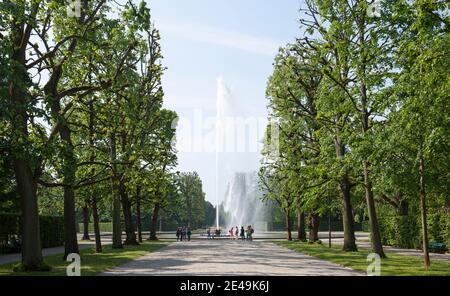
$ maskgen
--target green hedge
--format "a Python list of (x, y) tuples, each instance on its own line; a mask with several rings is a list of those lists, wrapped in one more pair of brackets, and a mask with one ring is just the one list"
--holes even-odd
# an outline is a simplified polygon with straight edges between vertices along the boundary
[[(42, 248), (45, 248), (58, 246), (62, 246), (64, 242), (64, 221), (63, 217), (55, 216), (39, 216), (40, 224), (40, 235)], [(19, 214), (0, 213), (0, 253), (5, 253), (13, 251), (20, 251), (18, 250), (11, 250), (8, 246), (8, 239), (12, 236), (20, 237), (21, 233), (21, 220)]]
[[(100, 222), (99, 224), (100, 232), (112, 232), (112, 222)], [(89, 232), (92, 233), (94, 232), (94, 226), (92, 222), (90, 222), (89, 225)], [(80, 234), (81, 233), (84, 231), (84, 227), (83, 223), (79, 223), (78, 222)], [(124, 229), (123, 227), (122, 229)]]
[(41, 242), (42, 248), (46, 248), (50, 247), (61, 246), (64, 244), (64, 218), (59, 216), (40, 216), (40, 232)]
[(421, 226), (416, 216), (408, 215), (406, 216), (402, 216), (380, 217), (379, 221), (380, 233), (382, 240), (382, 244), (403, 248), (416, 248), (416, 249), (421, 247), (421, 239), (420, 232)]
[(444, 214), (436, 213), (434, 214), (429, 214), (427, 218), (428, 218), (428, 226), (430, 241), (432, 241), (446, 244), (450, 248), (450, 214)]
[[(404, 248), (411, 248), (422, 249), (421, 221), (419, 215), (408, 215), (406, 216), (383, 216), (379, 218), (380, 232), (383, 244)], [(448, 214), (435, 213), (427, 215), (427, 224), (428, 228), (429, 242), (440, 242), (444, 243), (448, 246), (450, 246), (450, 215)], [(367, 221), (364, 225), (364, 228), (367, 228)]]

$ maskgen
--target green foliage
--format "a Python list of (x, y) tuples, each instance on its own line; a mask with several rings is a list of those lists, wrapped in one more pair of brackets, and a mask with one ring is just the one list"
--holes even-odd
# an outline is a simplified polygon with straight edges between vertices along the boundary
[[(420, 249), (422, 248), (421, 223), (419, 216), (410, 214), (411, 215), (389, 216), (380, 216), (380, 228), (383, 244), (389, 245), (402, 248), (409, 248)], [(449, 229), (450, 221), (449, 223), (450, 215), (438, 213), (432, 213), (427, 216), (427, 223), (429, 231), (429, 241), (432, 242), (443, 243), (448, 245), (450, 241)]]
[(196, 228), (204, 226), (205, 220), (205, 194), (202, 188), (202, 182), (197, 172), (190, 172), (188, 173), (181, 173), (178, 180), (179, 184), (180, 198), (178, 206), (176, 210), (182, 221), (188, 225), (192, 228)]
[(420, 230), (420, 221), (416, 215), (408, 215), (406, 216), (390, 216), (380, 217), (379, 219), (380, 232), (383, 244), (403, 248), (411, 248), (418, 249), (421, 247)]
[(15, 265), (14, 265), (12, 270), (16, 273), (20, 273), (37, 272), (49, 272), (52, 270), (51, 266), (47, 265), (48, 264), (43, 263), (36, 265), (34, 265), (19, 263)]
[(204, 226), (209, 227), (215, 225), (216, 217), (216, 210), (214, 205), (212, 205), (209, 201), (205, 201), (205, 215)]
[[(375, 203), (381, 219), (379, 225), (384, 243), (404, 247), (421, 247), (420, 198), (427, 200), (422, 210), (431, 213), (448, 213), (450, 185), (448, 170), (450, 164), (449, 89), (450, 46), (448, 24), (448, 1), (383, 1), (383, 15), (376, 17), (367, 17), (365, 1), (325, 0), (321, 1), (307, 0), (300, 11), (301, 36), (281, 49), (275, 59), (273, 72), (268, 80), (266, 95), (268, 100), (269, 120), (280, 131), (277, 139), (270, 125), (267, 129), (260, 173), (261, 186), (265, 193), (264, 199), (277, 202), (284, 211), (312, 211), (323, 214), (329, 211), (345, 213), (346, 207), (339, 204), (339, 196), (343, 196), (346, 188), (350, 188), (353, 211), (366, 216)], [(447, 219), (433, 214), (428, 219), (430, 240), (448, 241)], [(275, 139), (278, 143), (279, 150), (273, 153), (270, 143)], [(364, 217), (360, 219), (366, 231), (368, 222)], [(370, 230), (378, 229), (374, 223)]]
[[(58, 246), (62, 246), (64, 241), (64, 221), (63, 217), (57, 216), (39, 216), (40, 230), (40, 234), (41, 244), (43, 248), (46, 248)], [(20, 216), (19, 214), (12, 214), (0, 213), (0, 253), (6, 251), (6, 245), (9, 239), (14, 235), (17, 240), (21, 235), (21, 228), (22, 228)]]
[(43, 248), (47, 248), (52, 247), (59, 246), (63, 245), (64, 239), (64, 221), (63, 217), (49, 216), (40, 216), (40, 222), (41, 244)]
[(442, 213), (433, 213), (428, 215), (428, 223), (430, 239), (430, 242), (444, 243), (445, 245), (450, 246), (450, 214)]

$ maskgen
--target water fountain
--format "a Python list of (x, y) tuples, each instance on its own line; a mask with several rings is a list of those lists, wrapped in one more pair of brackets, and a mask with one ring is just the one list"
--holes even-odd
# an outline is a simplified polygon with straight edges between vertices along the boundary
[[(259, 198), (263, 195), (258, 189), (258, 177), (256, 172), (246, 173), (234, 173), (233, 176), (231, 170), (226, 178), (230, 178), (223, 205), (227, 217), (226, 222), (227, 227), (254, 225), (257, 222), (263, 222), (264, 205)], [(219, 164), (219, 159), (220, 153), (225, 151), (225, 142), (228, 144), (235, 144), (229, 141), (237, 140), (233, 136), (231, 129), (236, 128), (233, 124), (233, 116), (242, 115), (246, 112), (237, 99), (232, 96), (230, 91), (224, 82), (222, 77), (217, 78), (216, 122), (215, 156), (216, 210), (216, 229), (220, 229), (219, 218), (220, 204), (219, 181), (223, 181), (223, 178), (219, 178), (219, 172), (223, 173), (225, 168)]]
[(231, 116), (233, 107), (237, 109), (236, 102), (234, 102), (229, 89), (224, 82), (223, 77), (218, 77), (217, 82), (216, 109), (216, 126), (215, 130), (216, 134), (215, 141), (215, 182), (216, 188), (215, 192), (216, 196), (216, 229), (219, 229), (220, 225), (219, 224), (219, 180), (219, 153), (224, 151), (224, 145), (226, 134), (226, 130), (230, 120), (232, 120)]
[(263, 222), (265, 218), (265, 206), (261, 200), (262, 194), (258, 187), (258, 177), (256, 172), (237, 172), (234, 176), (228, 186), (224, 201), (224, 210), (226, 214), (226, 221), (229, 228), (237, 226), (239, 227), (243, 226), (252, 225)]

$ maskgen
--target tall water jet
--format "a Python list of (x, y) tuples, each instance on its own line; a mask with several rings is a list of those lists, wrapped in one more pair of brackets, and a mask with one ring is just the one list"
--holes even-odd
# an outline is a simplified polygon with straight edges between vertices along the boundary
[(219, 224), (219, 152), (223, 146), (226, 121), (227, 98), (230, 97), (230, 91), (226, 86), (224, 82), (222, 77), (217, 78), (217, 85), (216, 108), (216, 123), (215, 130), (216, 134), (215, 145), (215, 183), (216, 205), (216, 229), (219, 229), (220, 225)]

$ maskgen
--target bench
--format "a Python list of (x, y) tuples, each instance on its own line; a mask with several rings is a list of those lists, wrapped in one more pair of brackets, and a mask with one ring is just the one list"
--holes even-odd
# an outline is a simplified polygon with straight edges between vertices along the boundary
[(441, 254), (446, 252), (447, 251), (448, 251), (447, 247), (444, 243), (432, 242), (431, 244), (430, 242), (429, 248), (430, 252), (437, 253), (441, 253)]

